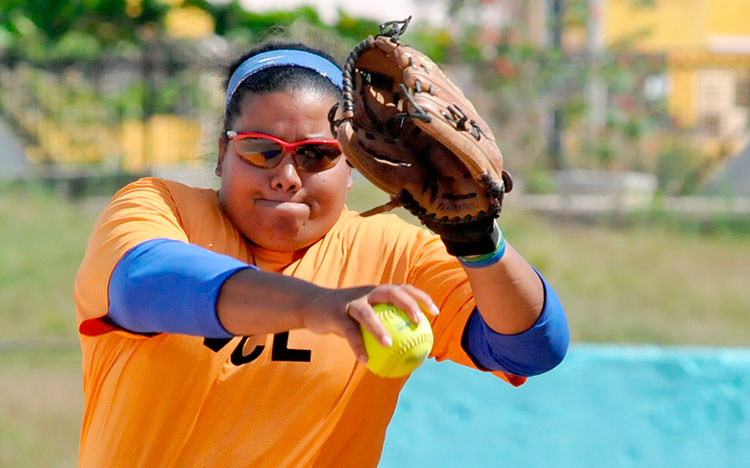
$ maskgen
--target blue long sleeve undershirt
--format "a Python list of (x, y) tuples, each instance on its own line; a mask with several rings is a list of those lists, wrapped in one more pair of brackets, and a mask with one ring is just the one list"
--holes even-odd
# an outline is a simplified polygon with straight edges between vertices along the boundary
[(228, 256), (213, 252), (198, 246), (179, 241), (166, 239), (153, 239), (137, 245), (121, 258), (110, 277), (108, 317), (119, 326), (126, 330), (139, 333), (176, 333), (200, 336), (208, 338), (230, 338), (234, 335), (226, 331), (219, 321), (216, 312), (216, 301), (223, 283), (234, 273), (242, 269), (257, 268)]
[[(126, 330), (138, 333), (176, 333), (215, 338), (228, 338), (232, 336), (219, 322), (216, 311), (216, 301), (224, 281), (237, 271), (248, 268), (257, 268), (230, 257), (184, 242), (166, 239), (154, 239), (139, 244), (123, 256), (112, 273), (109, 284), (109, 319)], [(539, 320), (530, 330), (516, 335), (501, 335), (489, 329), (476, 308), (468, 321), (461, 344), (478, 367), (490, 370), (499, 370), (522, 376), (536, 375), (552, 368), (562, 360), (567, 350), (569, 335), (565, 316), (555, 293), (539, 274), (545, 288), (545, 305)]]

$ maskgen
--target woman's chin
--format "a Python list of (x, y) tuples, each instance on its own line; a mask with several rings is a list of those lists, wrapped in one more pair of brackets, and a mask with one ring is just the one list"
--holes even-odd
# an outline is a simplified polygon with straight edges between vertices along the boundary
[(266, 250), (277, 252), (294, 252), (307, 247), (319, 239), (310, 239), (298, 232), (294, 235), (287, 231), (288, 232), (277, 232), (275, 236), (271, 239), (266, 239), (262, 242), (254, 242), (260, 247)]
[(318, 236), (311, 232), (307, 217), (302, 217), (296, 212), (289, 213), (282, 210), (281, 212), (276, 212), (274, 216), (264, 216), (262, 225), (255, 224), (250, 228), (247, 237), (264, 249), (282, 252), (289, 252), (298, 250), (308, 246), (313, 243), (326, 233), (322, 233)]

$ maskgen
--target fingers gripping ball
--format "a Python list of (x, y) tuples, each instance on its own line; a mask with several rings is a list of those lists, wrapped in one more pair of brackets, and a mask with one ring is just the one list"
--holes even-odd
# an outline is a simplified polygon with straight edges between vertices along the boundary
[(410, 373), (420, 365), (427, 357), (432, 349), (433, 341), (433, 334), (428, 320), (423, 314), (419, 324), (414, 324), (404, 311), (391, 304), (377, 304), (373, 307), (392, 338), (393, 344), (389, 347), (382, 346), (374, 336), (365, 329), (361, 327), (368, 358), (367, 366), (369, 370), (381, 377), (394, 378), (402, 377)]

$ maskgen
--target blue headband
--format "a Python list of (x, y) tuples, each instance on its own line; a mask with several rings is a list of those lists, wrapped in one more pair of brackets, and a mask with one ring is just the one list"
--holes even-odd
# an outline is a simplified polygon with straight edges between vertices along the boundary
[(326, 78), (340, 90), (343, 86), (341, 69), (331, 61), (317, 54), (301, 50), (291, 49), (279, 49), (258, 54), (249, 58), (239, 66), (233, 74), (228, 84), (225, 108), (229, 105), (232, 96), (239, 86), (245, 79), (261, 70), (279, 66), (292, 66), (306, 68), (314, 71)]

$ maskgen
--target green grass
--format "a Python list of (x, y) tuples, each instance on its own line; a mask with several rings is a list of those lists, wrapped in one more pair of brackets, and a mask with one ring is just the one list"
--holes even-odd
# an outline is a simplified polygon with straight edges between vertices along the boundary
[(504, 223), (509, 241), (543, 272), (559, 293), (570, 321), (573, 339), (580, 341), (747, 346), (750, 332), (750, 296), (746, 293), (750, 275), (750, 239), (741, 237), (715, 238), (697, 235), (687, 235), (665, 230), (634, 227), (618, 231), (574, 225), (554, 225), (510, 211)]
[[(745, 235), (707, 234), (703, 231), (678, 229), (647, 223), (624, 229), (553, 223), (516, 210), (510, 195), (500, 222), (510, 243), (545, 274), (565, 304), (574, 341), (579, 341), (747, 346), (750, 333), (750, 294), (746, 293), (750, 276), (750, 238)], [(76, 347), (75, 313), (72, 301), (72, 283), (101, 203), (72, 204), (39, 190), (0, 190), (0, 391), (0, 467), (58, 467), (75, 466), (82, 409), (80, 353)], [(359, 179), (349, 196), (349, 207), (362, 211), (386, 201), (388, 197)], [(33, 349), (51, 342), (64, 344), (62, 349)], [(395, 210), (400, 216), (414, 220), (405, 210)], [(14, 350), (3, 349), (3, 343), (11, 343)]]
[(0, 294), (0, 340), (57, 339), (76, 340), (75, 316), (72, 301), (72, 288), (76, 272), (82, 258), (95, 216), (80, 205), (62, 202), (43, 190), (26, 189), (11, 191), (6, 189), (0, 192)]
[(53, 468), (74, 467), (76, 463), (83, 400), (81, 384), (80, 352), (76, 350), (66, 351), (53, 351), (0, 353), (0, 467), (26, 468), (47, 467)]

